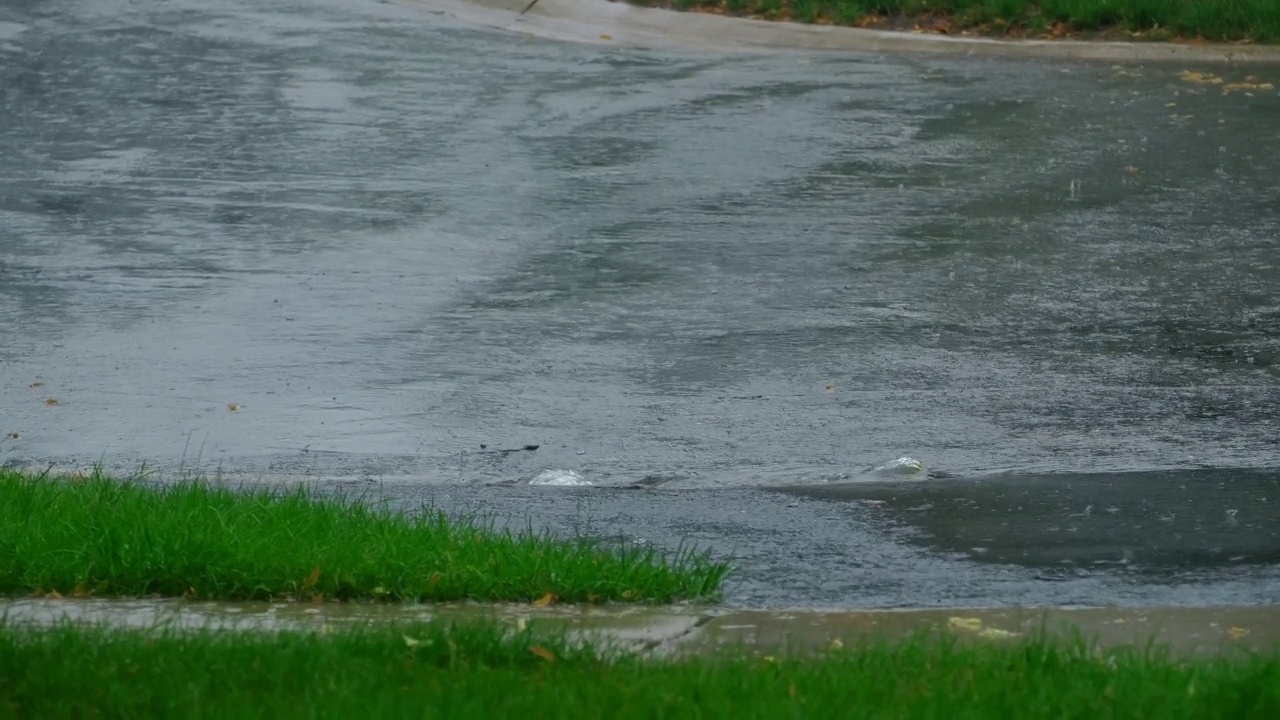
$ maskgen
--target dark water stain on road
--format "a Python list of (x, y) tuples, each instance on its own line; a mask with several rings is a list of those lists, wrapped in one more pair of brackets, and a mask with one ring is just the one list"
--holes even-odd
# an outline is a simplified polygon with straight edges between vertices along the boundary
[[(312, 480), (332, 489), (377, 488), (408, 508), (429, 500), (572, 533), (581, 518), (596, 534), (670, 545), (684, 540), (736, 555), (742, 568), (734, 602), (832, 604), (1258, 602), (1277, 597), (1280, 388), (1280, 122), (1276, 92), (1229, 92), (1171, 69), (858, 56), (731, 56), (570, 46), (473, 30), (444, 18), (382, 4), (320, 0), (268, 7), (248, 0), (138, 4), (68, 0), (0, 9), (0, 426), (0, 463), (219, 473), (234, 480)], [(950, 475), (949, 480), (885, 486), (855, 482), (864, 470), (907, 453)], [(522, 485), (546, 470), (572, 470), (597, 487), (587, 491)]]

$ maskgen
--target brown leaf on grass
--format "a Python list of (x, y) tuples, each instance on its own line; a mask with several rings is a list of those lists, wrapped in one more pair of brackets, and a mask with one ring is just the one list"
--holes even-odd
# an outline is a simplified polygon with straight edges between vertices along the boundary
[(530, 648), (531, 653), (549, 662), (554, 662), (556, 658), (555, 654), (548, 649), (540, 645), (536, 645)]
[(555, 593), (549, 592), (534, 602), (533, 606), (543, 608), (550, 606), (556, 599)]
[(314, 588), (321, 576), (321, 571), (318, 565), (316, 566), (308, 577), (303, 580), (301, 586), (302, 590), (307, 591)]

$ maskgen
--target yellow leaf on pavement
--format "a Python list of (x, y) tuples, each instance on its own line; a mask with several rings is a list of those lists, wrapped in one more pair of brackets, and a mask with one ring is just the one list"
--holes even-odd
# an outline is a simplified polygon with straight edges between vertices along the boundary
[(1180, 76), (1183, 81), (1199, 84), (1223, 84), (1223, 79), (1211, 73), (1207, 73), (1195, 71), (1184, 71)]

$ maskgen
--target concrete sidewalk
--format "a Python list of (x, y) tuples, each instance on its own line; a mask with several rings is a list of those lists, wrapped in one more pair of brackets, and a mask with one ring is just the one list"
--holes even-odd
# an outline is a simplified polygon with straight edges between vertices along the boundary
[(1280, 63), (1280, 48), (1245, 44), (1207, 43), (1203, 44), (1029, 40), (1006, 40), (881, 31), (847, 27), (764, 21), (702, 13), (684, 13), (636, 6), (609, 0), (539, 0), (531, 5), (529, 0), (392, 0), (402, 5), (423, 7), (484, 26), (555, 40), (610, 44), (615, 46), (732, 50), (785, 50), (923, 54), (957, 56), (990, 56), (1119, 62)]
[(566, 630), (576, 636), (600, 638), (617, 647), (663, 655), (698, 654), (741, 645), (766, 654), (787, 651), (806, 653), (852, 646), (859, 641), (900, 638), (923, 632), (946, 632), (974, 641), (1015, 642), (1043, 631), (1068, 638), (1076, 633), (1105, 647), (1154, 643), (1180, 655), (1209, 655), (1243, 649), (1261, 651), (1280, 649), (1280, 606), (1104, 608), (965, 608), (872, 611), (742, 610), (693, 606), (654, 607), (634, 606), (551, 606), (459, 604), (422, 605), (402, 604), (257, 602), (205, 602), (176, 600), (43, 598), (0, 600), (0, 613), (9, 624), (44, 626), (66, 621), (144, 628), (164, 625), (180, 629), (214, 628), (264, 631), (330, 629), (372, 622), (443, 622), (487, 619), (522, 627), (529, 623)]

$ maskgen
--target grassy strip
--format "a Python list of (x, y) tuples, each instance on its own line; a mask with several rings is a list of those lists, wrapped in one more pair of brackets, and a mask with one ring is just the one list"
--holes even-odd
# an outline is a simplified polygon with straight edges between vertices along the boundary
[(1198, 38), (1220, 41), (1246, 40), (1260, 42), (1280, 42), (1280, 3), (1275, 0), (1039, 0), (1031, 3), (1026, 0), (629, 0), (637, 4), (688, 10), (693, 9), (770, 19), (905, 29), (919, 28), (939, 32), (973, 31), (979, 34), (1054, 37), (1081, 33), (1144, 37), (1149, 39)]
[(728, 572), (728, 566), (691, 551), (670, 555), (644, 547), (602, 547), (584, 540), (560, 540), (545, 534), (501, 532), (471, 519), (453, 519), (429, 510), (411, 516), (373, 507), (365, 502), (315, 496), (303, 489), (281, 493), (262, 491), (238, 492), (198, 482), (160, 488), (98, 476), (77, 480), (44, 479), (0, 470), (0, 593), (135, 596), (186, 596), (216, 599), (358, 599), (441, 601), (468, 599), (494, 601), (669, 601), (715, 595)]
[(1099, 653), (1082, 643), (962, 644), (939, 637), (831, 651), (819, 658), (766, 658), (735, 651), (707, 658), (649, 660), (624, 654), (600, 658), (590, 649), (528, 631), (505, 631), (494, 625), (396, 627), (378, 626), (335, 635), (218, 633), (170, 634), (65, 626), (45, 632), (0, 628), (0, 708), (20, 717), (390, 717), (435, 716), (451, 718), (799, 717), (1078, 718), (1280, 718), (1280, 656), (1178, 661), (1154, 650)]

